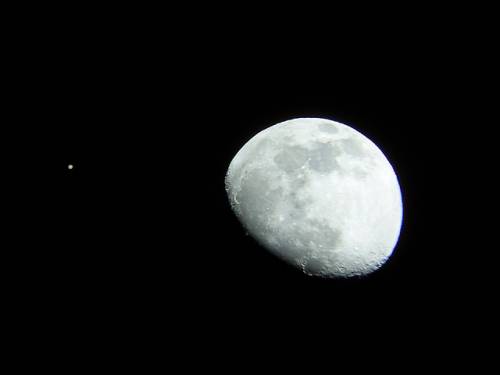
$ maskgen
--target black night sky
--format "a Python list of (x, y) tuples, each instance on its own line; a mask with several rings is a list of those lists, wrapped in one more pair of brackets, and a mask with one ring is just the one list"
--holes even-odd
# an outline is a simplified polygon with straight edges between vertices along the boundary
[[(20, 215), (32, 228), (17, 262), (18, 278), (14, 285), (22, 291), (26, 320), (35, 311), (38, 323), (29, 324), (39, 337), (84, 345), (125, 347), (138, 340), (176, 347), (164, 355), (179, 358), (176, 353), (205, 353), (211, 365), (218, 363), (208, 352), (220, 350), (236, 361), (250, 349), (238, 349), (255, 342), (255, 361), (289, 344), (296, 348), (311, 342), (323, 348), (328, 362), (351, 358), (347, 352), (361, 351), (410, 357), (422, 348), (421, 360), (411, 362), (420, 365), (438, 356), (440, 344), (452, 345), (482, 329), (469, 322), (482, 314), (492, 293), (491, 282), (465, 270), (476, 270), (480, 260), (469, 253), (480, 252), (480, 243), (467, 240), (465, 212), (473, 208), (463, 196), (465, 188), (460, 172), (470, 161), (455, 164), (452, 149), (460, 143), (461, 128), (469, 123), (464, 88), (471, 84), (461, 73), (464, 67), (454, 64), (453, 44), (399, 20), (396, 26), (320, 28), (310, 30), (278, 27), (274, 30), (230, 24), (186, 30), (156, 22), (136, 28), (128, 23), (96, 29), (47, 26), (47, 33), (28, 33), (18, 67), (24, 72), (19, 94), (31, 105), (18, 112), (17, 126), (29, 155), (18, 151), (18, 159), (24, 161), (22, 194), (31, 201)], [(342, 280), (312, 279), (272, 257), (244, 232), (229, 206), (224, 187), (224, 175), (233, 156), (251, 137), (268, 126), (297, 117), (325, 117), (354, 127), (381, 147), (398, 175), (403, 194), (404, 218), (398, 246), (387, 264), (369, 277)], [(295, 354), (285, 351), (281, 354), (290, 362)]]

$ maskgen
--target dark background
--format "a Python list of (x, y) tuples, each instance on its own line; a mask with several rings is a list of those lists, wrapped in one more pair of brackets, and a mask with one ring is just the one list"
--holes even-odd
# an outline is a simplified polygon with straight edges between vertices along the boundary
[[(14, 222), (31, 228), (18, 234), (16, 277), (9, 282), (12, 288), (22, 288), (20, 313), (39, 342), (91, 346), (94, 354), (143, 350), (154, 356), (157, 350), (174, 362), (187, 353), (217, 366), (219, 355), (237, 360), (249, 352), (255, 363), (268, 356), (290, 362), (311, 350), (316, 363), (330, 360), (361, 367), (360, 358), (396, 355), (424, 368), (430, 359), (448, 360), (443, 345), (454, 355), (493, 327), (487, 324), (495, 289), (489, 273), (479, 272), (487, 261), (480, 241), (469, 238), (474, 219), (468, 197), (479, 188), (468, 185), (480, 171), (468, 156), (475, 151), (467, 134), (479, 116), (470, 113), (480, 69), (463, 49), (471, 35), (464, 28), (452, 29), (439, 14), (428, 13), (423, 27), (419, 16), (378, 19), (368, 13), (353, 12), (354, 18), (335, 17), (300, 23), (295, 28), (285, 15), (263, 21), (228, 17), (213, 22), (199, 13), (191, 22), (172, 22), (172, 18), (152, 20), (109, 16), (94, 22), (80, 22), (70, 16), (26, 32), (14, 58), (18, 83), (11, 96), (28, 104), (16, 107), (15, 134), (23, 146), (13, 151), (22, 167), (16, 170), (22, 184), (17, 192), (19, 207)], [(323, 117), (350, 125), (374, 141), (390, 160), (401, 182), (405, 215), (398, 245), (388, 263), (369, 277), (344, 280), (324, 280), (307, 277), (272, 257), (245, 234), (229, 207), (224, 188), (224, 175), (233, 156), (253, 135), (271, 125), (296, 117)], [(68, 350), (70, 358), (80, 356)]]

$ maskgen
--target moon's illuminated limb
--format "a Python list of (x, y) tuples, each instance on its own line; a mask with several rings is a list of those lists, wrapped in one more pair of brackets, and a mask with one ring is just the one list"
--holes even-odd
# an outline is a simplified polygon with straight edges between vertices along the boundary
[(345, 125), (328, 120), (313, 118), (300, 118), (278, 124), (264, 130), (248, 141), (232, 160), (226, 176), (226, 188), (232, 208), (243, 225), (254, 238), (273, 253), (290, 263), (302, 269), (307, 274), (328, 277), (344, 277), (367, 274), (379, 268), (390, 256), (398, 240), (402, 219), (402, 204), (401, 193), (397, 178), (391, 165), (377, 146), (362, 134)]

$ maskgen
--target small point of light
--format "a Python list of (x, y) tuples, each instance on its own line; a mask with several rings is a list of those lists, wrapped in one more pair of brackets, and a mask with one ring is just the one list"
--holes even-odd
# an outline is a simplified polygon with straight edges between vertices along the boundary
[(75, 167), (71, 164), (69, 164), (68, 167), (69, 170), (71, 170)]

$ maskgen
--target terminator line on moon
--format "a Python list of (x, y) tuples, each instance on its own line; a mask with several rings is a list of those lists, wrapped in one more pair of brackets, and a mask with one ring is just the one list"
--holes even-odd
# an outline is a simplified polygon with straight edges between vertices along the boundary
[(231, 161), (226, 177), (226, 188), (231, 207), (242, 224), (251, 236), (272, 253), (310, 275), (329, 278), (367, 275), (377, 269), (390, 257), (397, 243), (402, 222), (402, 204), (401, 191), (393, 168), (380, 149), (364, 135), (344, 124), (319, 118), (299, 118), (280, 123), (263, 130), (247, 142)]

